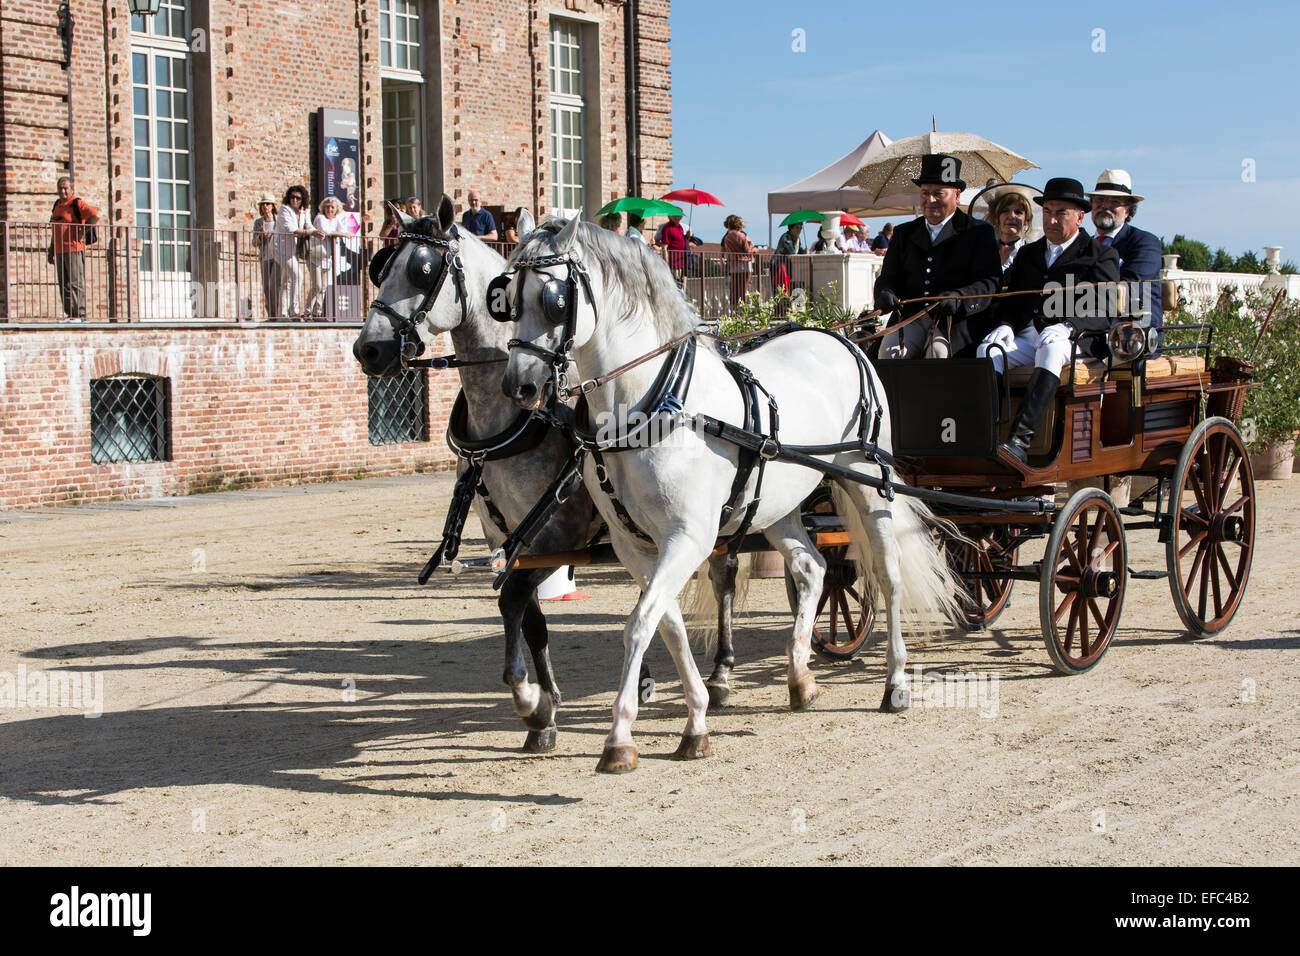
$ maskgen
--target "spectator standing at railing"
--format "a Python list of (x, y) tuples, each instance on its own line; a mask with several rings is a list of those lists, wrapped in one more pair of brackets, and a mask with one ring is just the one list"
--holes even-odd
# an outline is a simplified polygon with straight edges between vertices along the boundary
[(682, 215), (668, 216), (667, 222), (655, 234), (656, 243), (662, 245), (666, 251), (668, 262), (680, 282), (681, 273), (685, 270), (690, 246), (689, 230), (681, 225)]
[(397, 237), (401, 230), (401, 225), (397, 212), (401, 207), (401, 203), (386, 202), (384, 206), (385, 218), (379, 234), (383, 246), (390, 246), (397, 243)]
[(310, 220), (308, 194), (304, 186), (294, 185), (287, 190), (276, 220), (275, 257), (280, 273), (278, 316), (296, 317), (303, 315), (304, 287), (307, 281), (307, 267), (304, 262), (309, 237), (315, 233)]
[(47, 251), (47, 261), (55, 266), (64, 311), (68, 322), (82, 322), (86, 316), (85, 256), (87, 227), (99, 224), (98, 211), (76, 195), (71, 178), (63, 175), (57, 182), (58, 200), (54, 203), (51, 215), (52, 231), (51, 242)]
[(469, 232), (484, 241), (496, 241), (498, 237), (496, 222), (490, 211), (483, 207), (481, 193), (476, 189), (470, 189), (468, 196), (469, 207), (462, 215), (461, 225)]
[(626, 237), (645, 243), (645, 239), (641, 231), (644, 219), (634, 212), (628, 210), (627, 219), (627, 227), (624, 234)]
[[(311, 241), (314, 276), (311, 313), (315, 316), (338, 318), (340, 313), (340, 287), (352, 289), (360, 282), (353, 269), (353, 254), (359, 250), (359, 242), (356, 238), (356, 222), (352, 214), (345, 212), (336, 196), (328, 196), (320, 203), (319, 212), (314, 221), (315, 234)], [(359, 312), (359, 302), (354, 305), (349, 296), (341, 310), (350, 316)]]
[(258, 216), (253, 225), (253, 242), (259, 256), (266, 314), (267, 318), (273, 318), (279, 315), (280, 268), (275, 255), (275, 238), (277, 201), (269, 194), (263, 194), (259, 199), (257, 205)]
[(753, 257), (757, 249), (744, 231), (745, 223), (741, 217), (731, 214), (723, 221), (727, 231), (723, 238), (722, 248), (728, 259), (731, 291), (731, 306), (734, 311), (740, 304), (747, 292), (751, 274)]
[(410, 216), (417, 219), (423, 217), (424, 213), (421, 200), (417, 197), (412, 196), (407, 199), (405, 205), (405, 211)]
[(871, 245), (871, 250), (879, 255), (884, 255), (889, 245), (893, 235), (894, 227), (892, 222), (887, 222), (873, 241)]

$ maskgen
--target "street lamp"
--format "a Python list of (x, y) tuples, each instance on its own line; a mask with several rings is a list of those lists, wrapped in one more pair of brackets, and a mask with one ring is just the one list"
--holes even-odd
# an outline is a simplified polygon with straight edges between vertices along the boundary
[(160, 9), (161, 0), (129, 0), (130, 11), (132, 15), (143, 16), (149, 16), (156, 15)]

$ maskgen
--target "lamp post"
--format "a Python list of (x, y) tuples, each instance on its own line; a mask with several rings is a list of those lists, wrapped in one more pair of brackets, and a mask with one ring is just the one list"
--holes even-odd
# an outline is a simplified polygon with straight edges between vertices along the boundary
[(161, 0), (129, 0), (130, 11), (132, 15), (145, 16), (151, 16), (157, 14), (160, 8)]
[(57, 12), (59, 33), (64, 60), (64, 68), (67, 74), (68, 161), (67, 172), (75, 185), (73, 102), (72, 65), (71, 61), (73, 44), (74, 21), (69, 4), (66, 0), (59, 7)]

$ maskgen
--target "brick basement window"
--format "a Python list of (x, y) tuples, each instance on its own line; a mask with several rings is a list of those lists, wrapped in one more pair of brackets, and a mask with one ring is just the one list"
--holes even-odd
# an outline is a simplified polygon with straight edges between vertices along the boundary
[(170, 425), (169, 378), (148, 376), (118, 376), (92, 380), (90, 384), (91, 416), (91, 459), (96, 464), (130, 461), (165, 461), (170, 459), (169, 441)]
[(368, 416), (369, 440), (372, 445), (396, 444), (428, 441), (427, 387), (427, 370), (409, 369), (392, 378), (368, 378)]

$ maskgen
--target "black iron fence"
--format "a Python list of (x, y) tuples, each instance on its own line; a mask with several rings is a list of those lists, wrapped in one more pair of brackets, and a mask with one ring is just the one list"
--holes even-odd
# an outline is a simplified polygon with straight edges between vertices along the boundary
[[(261, 235), (251, 231), (98, 225), (93, 243), (75, 242), (67, 253), (53, 251), (54, 224), (0, 222), (0, 322), (110, 321), (362, 321), (375, 291), (367, 276), (367, 264), (387, 240), (364, 236), (296, 239), (285, 235)], [(748, 255), (695, 250), (659, 250), (686, 295), (707, 320), (730, 314), (747, 294), (766, 302), (779, 289), (796, 296), (799, 290), (812, 291), (812, 256), (781, 256), (765, 250)], [(59, 226), (72, 240), (85, 239), (81, 226)], [(505, 256), (513, 249), (510, 243), (488, 243)]]

